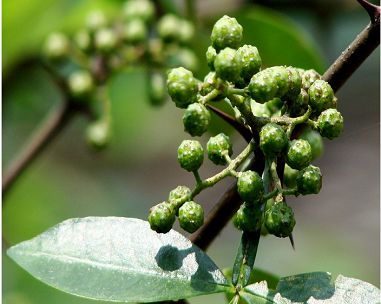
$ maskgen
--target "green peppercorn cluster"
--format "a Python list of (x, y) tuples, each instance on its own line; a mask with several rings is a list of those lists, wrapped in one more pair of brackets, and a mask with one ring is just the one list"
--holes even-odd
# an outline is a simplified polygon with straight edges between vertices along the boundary
[[(202, 208), (194, 202), (194, 197), (204, 189), (212, 186), (227, 176), (237, 178), (237, 192), (243, 203), (232, 220), (236, 227), (247, 232), (254, 232), (260, 229), (262, 235), (270, 234), (280, 237), (290, 237), (296, 223), (292, 208), (286, 204), (285, 195), (306, 195), (319, 193), (322, 186), (322, 174), (319, 168), (311, 164), (323, 151), (322, 137), (332, 140), (343, 132), (343, 118), (337, 110), (337, 100), (331, 87), (316, 71), (287, 66), (273, 66), (262, 69), (262, 60), (257, 47), (248, 44), (240, 46), (243, 35), (243, 29), (236, 19), (228, 16), (223, 16), (214, 26), (211, 35), (211, 44), (206, 51), (206, 60), (210, 71), (202, 81), (195, 78), (192, 71), (181, 66), (168, 71), (167, 90), (176, 107), (185, 110), (182, 120), (185, 132), (194, 137), (207, 133), (211, 120), (210, 110), (216, 111), (210, 106), (210, 102), (226, 102), (235, 113), (235, 119), (250, 131), (253, 139), (243, 151), (233, 158), (233, 146), (229, 137), (222, 133), (212, 135), (206, 145), (207, 156), (215, 165), (226, 166), (222, 171), (202, 181), (199, 171), (204, 159), (204, 151), (199, 141), (185, 139), (178, 149), (178, 160), (181, 167), (195, 175), (196, 185), (192, 191), (188, 189), (177, 196), (169, 196), (170, 211), (168, 221), (172, 221), (172, 212), (179, 217), (180, 226), (187, 231), (193, 233), (201, 224)], [(246, 159), (264, 156), (266, 166), (261, 174), (244, 165), (237, 171)], [(153, 220), (151, 227), (159, 232)]]
[[(194, 71), (198, 68), (198, 60), (190, 45), (194, 35), (194, 25), (189, 21), (172, 14), (165, 14), (158, 19), (155, 5), (153, 0), (127, 0), (120, 9), (120, 15), (115, 16), (107, 15), (101, 10), (89, 12), (80, 28), (71, 37), (61, 32), (54, 32), (47, 37), (43, 47), (44, 58), (47, 65), (60, 81), (69, 101), (75, 103), (75, 106), (89, 113), (93, 120), (87, 130), (86, 136), (89, 146), (98, 150), (104, 149), (108, 144), (111, 138), (111, 104), (107, 96), (106, 83), (113, 72), (133, 66), (141, 66), (147, 69), (146, 85), (147, 89), (147, 98), (151, 105), (161, 105), (168, 99), (166, 70), (182, 67)], [(186, 107), (191, 103), (192, 96), (197, 93), (197, 83), (191, 72), (185, 72), (181, 68), (178, 73), (174, 72), (168, 77), (172, 79), (181, 79), (169, 89), (177, 105), (181, 108)]]

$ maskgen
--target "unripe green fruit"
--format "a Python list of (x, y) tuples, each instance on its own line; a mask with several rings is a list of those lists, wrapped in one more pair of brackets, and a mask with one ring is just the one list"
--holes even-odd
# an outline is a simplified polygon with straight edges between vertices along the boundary
[(291, 189), (296, 187), (296, 179), (298, 172), (298, 170), (292, 169), (289, 165), (285, 164), (284, 170), (283, 181), (285, 187)]
[(222, 133), (221, 133), (213, 137), (211, 137), (207, 143), (207, 153), (208, 157), (214, 164), (219, 165), (224, 165), (228, 164), (224, 156), (224, 153), (230, 157), (233, 153), (232, 146), (232, 144), (229, 138), (229, 137)]
[(342, 133), (344, 120), (340, 112), (339, 112), (335, 109), (328, 109), (324, 111), (323, 111), (318, 118), (317, 123), (318, 121), (318, 130), (321, 135), (322, 136), (327, 138), (331, 140), (338, 137)]
[(285, 94), (284, 97), (285, 99), (292, 100), (296, 98), (300, 93), (302, 86), (302, 79), (301, 77), (298, 69), (291, 67), (287, 67), (286, 70), (288, 74), (288, 82), (289, 80), (288, 90)]
[(214, 64), (215, 58), (216, 60), (217, 53), (215, 49), (211, 46), (209, 46), (207, 52), (206, 51), (206, 56), (208, 67), (209, 67), (211, 71), (214, 71), (215, 69)]
[(148, 31), (146, 25), (142, 19), (138, 18), (133, 18), (135, 19), (128, 20), (125, 25), (123, 31), (123, 39), (124, 41), (129, 43), (136, 44), (145, 41), (147, 38)]
[(275, 66), (263, 70), (254, 75), (251, 79), (248, 87), (247, 92), (251, 98), (260, 103), (264, 103), (277, 97), (281, 98), (288, 90), (289, 85), (288, 74), (286, 68), (279, 66)]
[(300, 136), (301, 137), (298, 138), (307, 140), (310, 144), (311, 148), (311, 162), (319, 158), (319, 157), (322, 153), (324, 148), (323, 143), (322, 137), (318, 132), (313, 130), (309, 128), (306, 128)]
[(216, 49), (217, 52), (227, 47), (237, 49), (242, 39), (243, 35), (243, 30), (242, 26), (238, 23), (236, 19), (225, 15), (215, 23), (211, 35), (212, 46)]
[(309, 104), (313, 110), (314, 111), (318, 113), (320, 113), (325, 110), (334, 107), (333, 99), (334, 97), (334, 93), (331, 87), (328, 83), (323, 80), (318, 79), (311, 85), (308, 91), (309, 97)]
[(44, 52), (47, 57), (52, 60), (61, 60), (67, 58), (69, 54), (70, 42), (67, 36), (61, 33), (51, 33), (47, 38), (44, 47)]
[(77, 71), (70, 75), (68, 82), (69, 89), (71, 94), (74, 98), (81, 99), (87, 98), (92, 92), (94, 88), (94, 85), (92, 77), (90, 73), (86, 71)]
[(248, 205), (244, 202), (233, 218), (233, 222), (234, 226), (243, 231), (248, 232), (254, 232), (261, 228), (263, 221), (263, 214), (262, 209), (260, 205)]
[(94, 40), (96, 49), (103, 53), (108, 53), (112, 51), (116, 46), (117, 42), (117, 38), (115, 32), (111, 29), (103, 28), (99, 30), (95, 33), (95, 35)]
[(210, 123), (211, 117), (210, 113), (205, 106), (199, 103), (193, 103), (188, 106), (186, 110), (182, 119), (184, 127), (184, 131), (188, 133), (192, 136), (202, 136), (208, 129)]
[(287, 206), (285, 202), (280, 202), (275, 204), (265, 212), (264, 224), (267, 229), (269, 233), (282, 238), (290, 236), (296, 223), (293, 211), (292, 211), (291, 207)]
[(180, 199), (190, 194), (191, 192), (191, 191), (188, 187), (184, 186), (178, 186), (169, 193), (169, 201), (173, 200), (174, 199)]
[(158, 72), (153, 72), (149, 74), (148, 79), (148, 97), (151, 104), (156, 106), (157, 105), (162, 105), (166, 99), (166, 80), (163, 74), (162, 74)]
[(182, 67), (172, 69), (170, 73), (168, 74), (167, 85), (168, 92), (172, 99), (175, 103), (176, 107), (183, 108), (187, 108), (189, 104), (191, 104), (193, 100), (197, 93), (198, 87), (197, 81), (193, 76), (192, 72)]
[(172, 14), (167, 14), (167, 15), (162, 16), (157, 25), (157, 29), (159, 36), (165, 42), (169, 42), (167, 43), (178, 41), (180, 40), (180, 36), (181, 34), (180, 30), (181, 24), (181, 20), (176, 16)]
[(193, 50), (190, 49), (185, 47), (179, 47), (175, 52), (168, 54), (167, 59), (167, 66), (170, 67), (180, 67), (178, 66), (184, 67), (184, 68), (189, 70), (196, 71), (199, 67), (199, 61), (196, 55)]
[(178, 216), (180, 227), (186, 231), (190, 233), (194, 233), (196, 231), (203, 225), (204, 221), (204, 213), (202, 207), (198, 204), (193, 201), (188, 201), (183, 204), (179, 209), (179, 214)]
[(155, 8), (154, 3), (148, 0), (130, 0), (125, 3), (123, 11), (124, 12), (124, 16), (128, 19), (139, 18), (145, 22), (148, 22), (152, 20), (154, 16), (155, 12)]
[(299, 70), (302, 80), (302, 88), (306, 91), (308, 92), (309, 89), (312, 84), (317, 80), (323, 78), (314, 70), (312, 69), (304, 71), (305, 70)]
[(107, 20), (103, 12), (99, 10), (95, 11), (93, 11), (88, 14), (86, 20), (86, 25), (88, 30), (92, 32), (94, 32), (100, 29), (105, 27), (107, 24)]
[(86, 133), (87, 141), (90, 147), (98, 151), (105, 149), (108, 145), (110, 140), (110, 130), (109, 125), (106, 121), (102, 120), (91, 123), (88, 127), (87, 126)]
[(203, 163), (204, 157), (204, 152), (200, 142), (192, 140), (184, 140), (181, 144), (178, 149), (178, 161), (181, 167), (190, 172), (193, 172), (198, 170)]
[(312, 153), (311, 151), (311, 147), (308, 141), (303, 139), (295, 139), (288, 144), (287, 148), (286, 157), (285, 159), (287, 164), (292, 168), (298, 170), (300, 170), (308, 166), (310, 163)]
[(185, 43), (189, 43), (192, 39), (194, 36), (195, 29), (193, 23), (187, 20), (180, 20), (180, 25), (179, 29), (180, 33), (180, 42)]
[(252, 76), (260, 71), (262, 63), (262, 60), (256, 47), (249, 45), (245, 45), (237, 49), (237, 51), (240, 55), (242, 59), (242, 68), (241, 77), (245, 78), (246, 79), (250, 79)]
[(157, 205), (151, 208), (149, 212), (148, 222), (150, 223), (151, 229), (159, 233), (166, 233), (170, 231), (175, 221), (175, 214), (173, 210), (172, 211), (171, 206), (168, 202), (164, 202), (162, 203)]
[(287, 109), (290, 115), (290, 117), (298, 117), (303, 115), (307, 110), (308, 109), (309, 97), (308, 93), (303, 89), (301, 89), (300, 93), (295, 99), (287, 101)]
[(92, 43), (92, 39), (88, 31), (83, 29), (76, 33), (74, 37), (74, 41), (76, 45), (81, 51), (85, 52), (89, 52), (93, 46)]
[(241, 57), (236, 50), (228, 47), (219, 52), (216, 57), (214, 62), (214, 66), (217, 76), (224, 80), (228, 81), (233, 82), (237, 81), (240, 76), (242, 69), (242, 61)]
[(309, 165), (309, 166), (299, 171), (296, 180), (298, 192), (303, 195), (314, 194), (318, 194), (322, 186), (322, 176), (321, 172), (319, 168), (312, 165)]
[(185, 202), (180, 202), (176, 204), (175, 203), (173, 200), (177, 200), (186, 199), (191, 192), (191, 191), (188, 187), (184, 186), (178, 186), (169, 193), (169, 197), (168, 201), (172, 204), (177, 216), (178, 216), (178, 211), (180, 206)]
[(273, 157), (280, 156), (281, 154), (287, 146), (288, 142), (287, 136), (282, 127), (274, 123), (269, 123), (262, 127), (260, 134), (260, 147), (264, 154), (268, 156)]
[(259, 200), (262, 198), (264, 191), (264, 187), (262, 179), (257, 172), (248, 170), (241, 173), (237, 181), (237, 187), (238, 193), (243, 200), (249, 204)]

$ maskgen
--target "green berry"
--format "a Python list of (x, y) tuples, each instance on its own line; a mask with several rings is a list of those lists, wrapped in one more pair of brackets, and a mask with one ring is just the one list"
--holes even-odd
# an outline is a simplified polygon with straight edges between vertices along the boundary
[(297, 98), (300, 93), (302, 85), (302, 79), (301, 77), (298, 69), (291, 67), (287, 67), (286, 70), (288, 74), (288, 79), (289, 83), (288, 90), (284, 96), (285, 99), (292, 100), (296, 98)]
[(314, 194), (318, 194), (322, 186), (322, 176), (321, 172), (319, 168), (312, 165), (309, 165), (309, 166), (299, 171), (296, 180), (298, 192), (303, 195)]
[(184, 20), (180, 20), (179, 28), (180, 34), (180, 42), (185, 43), (189, 43), (192, 39), (194, 36), (195, 29), (193, 23), (189, 22), (191, 21), (186, 20), (182, 19)]
[(176, 16), (172, 14), (166, 14), (159, 20), (157, 25), (157, 29), (159, 36), (163, 41), (168, 43), (173, 42), (179, 41), (180, 39), (181, 32), (180, 31), (181, 24), (181, 20)]
[(213, 71), (215, 70), (214, 64), (217, 54), (216, 50), (211, 46), (209, 46), (207, 51), (206, 53), (206, 57), (208, 66), (212, 72)]
[(242, 39), (243, 35), (243, 30), (242, 26), (238, 23), (236, 19), (225, 15), (215, 23), (211, 35), (212, 46), (219, 52), (221, 50), (227, 47), (234, 48), (232, 49), (237, 49)]
[(68, 82), (69, 89), (71, 94), (74, 98), (81, 99), (87, 98), (92, 92), (94, 88), (94, 85), (93, 80), (91, 74), (87, 71), (77, 71), (70, 75)]
[(285, 187), (291, 189), (296, 187), (296, 179), (298, 172), (298, 170), (292, 169), (289, 165), (285, 164), (284, 170), (283, 181)]
[(93, 46), (92, 45), (92, 39), (89, 32), (87, 30), (83, 29), (76, 33), (74, 37), (74, 41), (76, 45), (81, 51), (85, 52), (89, 52)]
[(44, 52), (47, 57), (52, 60), (61, 60), (67, 58), (69, 54), (70, 44), (70, 42), (67, 36), (61, 33), (51, 33), (47, 38), (44, 47)]
[(86, 25), (88, 30), (92, 32), (94, 32), (100, 29), (105, 27), (107, 24), (107, 20), (103, 12), (99, 10), (95, 11), (93, 11), (88, 14), (86, 20)]
[(102, 28), (95, 33), (94, 42), (95, 42), (95, 46), (100, 52), (104, 53), (108, 53), (112, 51), (116, 46), (117, 42), (117, 37), (115, 33), (112, 29), (104, 28)]
[(331, 87), (326, 81), (318, 79), (311, 85), (308, 91), (309, 97), (309, 103), (314, 112), (320, 113), (325, 110), (331, 108), (333, 108), (334, 104), (333, 102), (334, 94), (334, 93)]
[(234, 226), (243, 231), (248, 232), (254, 232), (261, 228), (263, 221), (263, 213), (262, 209), (260, 205), (249, 205), (244, 202), (233, 218), (233, 222)]
[(106, 121), (102, 120), (91, 123), (87, 128), (86, 131), (87, 141), (90, 147), (98, 151), (105, 149), (108, 145), (110, 140), (110, 130), (109, 125)]
[(193, 172), (198, 170), (203, 163), (204, 157), (204, 152), (200, 142), (192, 140), (184, 140), (181, 144), (178, 149), (178, 161), (181, 167), (190, 172)]
[(252, 76), (260, 71), (262, 63), (262, 60), (256, 47), (249, 45), (244, 45), (237, 50), (240, 55), (242, 59), (242, 70), (241, 77), (245, 78), (246, 79), (250, 79)]
[(265, 212), (264, 223), (269, 233), (282, 238), (290, 236), (296, 223), (293, 211), (292, 211), (291, 207), (287, 206), (285, 202), (278, 202), (272, 206)]
[(173, 200), (174, 199), (180, 199), (184, 197), (189, 195), (191, 192), (191, 191), (188, 187), (184, 186), (178, 186), (169, 193), (169, 201)]
[(269, 123), (261, 128), (260, 135), (260, 147), (264, 154), (268, 156), (273, 157), (280, 156), (281, 154), (287, 146), (288, 142), (287, 136), (282, 127), (274, 123)]
[(309, 97), (308, 93), (303, 89), (301, 89), (299, 94), (295, 99), (291, 100), (287, 100), (287, 109), (290, 116), (291, 117), (298, 117), (303, 115), (307, 110), (308, 109)]
[(184, 127), (184, 131), (188, 133), (192, 136), (202, 136), (208, 129), (210, 123), (211, 117), (210, 113), (205, 106), (199, 103), (193, 103), (188, 106), (186, 110), (182, 119)]
[(188, 201), (183, 204), (179, 209), (179, 214), (178, 216), (180, 227), (186, 231), (190, 233), (194, 233), (196, 231), (203, 225), (204, 221), (204, 212), (201, 206), (193, 201)]
[(302, 88), (306, 91), (308, 92), (308, 90), (313, 83), (317, 80), (323, 78), (314, 70), (312, 69), (304, 71), (305, 70), (299, 70), (302, 80)]
[(124, 15), (127, 19), (131, 19), (138, 18), (145, 22), (148, 22), (152, 20), (155, 14), (155, 8), (154, 3), (148, 0), (130, 0), (125, 3), (123, 11)]
[(199, 61), (196, 55), (193, 50), (190, 49), (185, 47), (178, 47), (180, 48), (176, 48), (176, 51), (167, 55), (167, 66), (170, 67), (181, 67), (179, 66), (186, 68), (186, 69), (196, 71), (199, 67)]
[(152, 230), (153, 230), (159, 233), (166, 233), (170, 231), (175, 221), (175, 214), (173, 210), (172, 211), (171, 206), (168, 202), (164, 202), (155, 206), (150, 209), (149, 214), (148, 220), (150, 224)]
[(148, 79), (148, 90), (147, 88), (148, 96), (149, 100), (152, 105), (162, 105), (166, 99), (166, 81), (165, 76), (161, 73), (157, 72), (153, 72), (149, 74)]
[(123, 32), (123, 39), (124, 41), (129, 43), (134, 44), (140, 43), (146, 40), (148, 32), (146, 25), (142, 19), (138, 18), (134, 18), (127, 21), (124, 27)]
[(251, 79), (248, 87), (247, 91), (251, 98), (260, 103), (264, 103), (277, 97), (281, 98), (287, 91), (289, 87), (288, 72), (287, 74), (286, 68), (279, 66), (275, 66), (263, 70), (254, 75)]
[(304, 139), (308, 141), (311, 147), (311, 162), (312, 162), (317, 159), (322, 153), (324, 148), (323, 146), (323, 142), (322, 137), (318, 132), (313, 130), (309, 128), (306, 128), (300, 136), (299, 139)]
[(214, 64), (215, 71), (217, 76), (224, 80), (228, 81), (233, 82), (237, 81), (240, 76), (242, 69), (242, 61), (241, 57), (237, 51), (231, 48), (227, 47), (218, 53), (215, 59)]
[(264, 187), (262, 178), (260, 177), (258, 173), (254, 171), (249, 170), (241, 173), (238, 179), (237, 184), (237, 189), (240, 196), (244, 201), (248, 203), (252, 203), (261, 199), (263, 195), (264, 191)]
[(287, 148), (286, 157), (285, 159), (287, 164), (292, 168), (298, 170), (300, 170), (308, 166), (310, 163), (312, 153), (311, 151), (311, 147), (308, 141), (303, 139), (295, 139), (289, 143)]
[(226, 159), (225, 159), (224, 155), (228, 155), (229, 157), (233, 154), (232, 145), (231, 141), (230, 141), (229, 137), (222, 133), (221, 133), (213, 137), (211, 137), (207, 143), (207, 153), (208, 157), (214, 164), (219, 165), (226, 165), (227, 163)]
[(168, 92), (172, 99), (175, 103), (177, 107), (182, 108), (187, 108), (193, 101), (197, 93), (198, 89), (198, 85), (196, 80), (193, 76), (192, 72), (182, 67), (172, 69), (170, 73), (168, 74), (167, 85)]
[(331, 140), (338, 137), (342, 133), (344, 120), (340, 112), (339, 112), (335, 109), (328, 109), (324, 111), (323, 111), (318, 118), (317, 123), (318, 121), (318, 130), (321, 135), (322, 136)]

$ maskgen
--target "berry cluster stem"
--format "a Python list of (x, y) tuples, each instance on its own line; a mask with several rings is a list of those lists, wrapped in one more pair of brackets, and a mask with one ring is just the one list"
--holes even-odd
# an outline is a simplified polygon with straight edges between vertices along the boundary
[(248, 145), (235, 159), (230, 161), (229, 165), (223, 170), (219, 173), (203, 181), (200, 177), (198, 171), (195, 171), (194, 174), (196, 181), (196, 185), (195, 187), (189, 196), (191, 200), (198, 194), (205, 189), (213, 186), (220, 181), (228, 176), (238, 177), (239, 173), (236, 172), (236, 170), (249, 156), (253, 152), (255, 148), (255, 144), (252, 140)]

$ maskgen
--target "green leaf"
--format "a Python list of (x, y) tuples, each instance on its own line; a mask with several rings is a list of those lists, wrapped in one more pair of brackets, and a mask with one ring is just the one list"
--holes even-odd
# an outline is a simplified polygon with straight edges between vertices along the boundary
[(247, 286), (240, 292), (240, 295), (247, 303), (264, 304), (274, 303), (279, 304), (295, 304), (299, 303), (318, 304), (351, 304), (366, 303), (373, 304), (380, 303), (380, 290), (374, 286), (370, 284), (357, 279), (349, 278), (339, 275), (336, 279), (333, 286), (330, 282), (331, 280), (331, 274), (324, 272), (315, 272), (311, 273), (302, 274), (281, 278), (277, 286), (276, 290), (269, 290), (265, 281)]
[(233, 268), (232, 277), (232, 282), (235, 287), (239, 282), (243, 287), (247, 285), (249, 281), (255, 260), (257, 252), (260, 236), (260, 230), (253, 233), (249, 232), (243, 232), (237, 253)]
[(89, 217), (85, 218), (67, 220), (50, 229), (31, 240), (23, 242), (11, 248), (7, 252), (10, 257), (34, 276), (46, 283), (56, 288), (72, 294), (92, 299), (113, 301), (132, 302), (147, 302), (186, 298), (201, 295), (227, 291), (231, 289), (231, 285), (209, 257), (182, 235), (172, 230), (166, 234), (159, 234), (151, 230), (148, 222), (136, 219), (116, 217)]
[[(268, 272), (256, 268), (252, 268), (250, 279), (248, 284), (252, 284), (257, 283), (265, 280), (269, 289), (273, 289), (275, 290), (280, 278), (277, 276)], [(229, 303), (232, 300), (235, 295), (235, 290), (230, 291), (232, 292), (226, 292), (226, 297)], [(230, 269), (224, 269), (223, 271), (224, 275), (228, 278), (231, 278), (232, 274), (232, 268), (228, 268)], [(246, 303), (242, 298), (241, 298), (239, 302), (241, 304)]]

